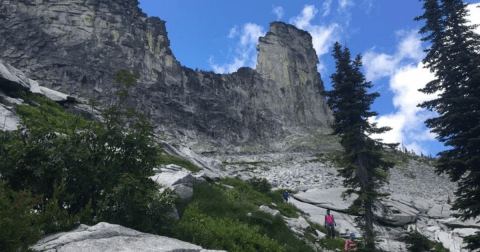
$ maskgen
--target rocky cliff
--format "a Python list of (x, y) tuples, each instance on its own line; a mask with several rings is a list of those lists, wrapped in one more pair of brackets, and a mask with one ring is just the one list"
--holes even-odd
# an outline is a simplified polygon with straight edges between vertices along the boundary
[(0, 11), (0, 58), (23, 72), (42, 86), (63, 92), (79, 100), (96, 99), (104, 106), (111, 104), (116, 98), (113, 92), (119, 88), (112, 80), (115, 73), (122, 69), (130, 69), (140, 77), (139, 84), (130, 92), (132, 96), (128, 102), (148, 115), (157, 127), (157, 132), (171, 138), (192, 143), (208, 143), (198, 148), (204, 151), (217, 147), (227, 147), (251, 145), (270, 145), (290, 135), (304, 130), (317, 131), (326, 128), (331, 119), (331, 114), (321, 93), (324, 87), (316, 67), (318, 60), (312, 45), (312, 38), (308, 33), (281, 22), (273, 22), (266, 36), (259, 39), (257, 69), (243, 68), (232, 74), (223, 75), (181, 67), (170, 49), (165, 22), (155, 17), (148, 17), (139, 9), (137, 0), (109, 0), (2, 0)]

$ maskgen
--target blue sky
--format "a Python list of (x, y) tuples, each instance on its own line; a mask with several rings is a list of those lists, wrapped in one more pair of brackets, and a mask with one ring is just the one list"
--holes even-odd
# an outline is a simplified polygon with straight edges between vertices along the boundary
[[(348, 46), (353, 56), (360, 53), (363, 57), (364, 73), (374, 86), (372, 90), (382, 94), (371, 107), (380, 114), (371, 120), (378, 122), (379, 126), (391, 126), (393, 130), (379, 137), (388, 142), (400, 142), (410, 150), (420, 153), (434, 155), (445, 148), (423, 124), (424, 120), (435, 115), (430, 112), (419, 109), (415, 105), (433, 97), (421, 94), (417, 90), (434, 77), (427, 69), (422, 68), (423, 51), (428, 45), (421, 42), (417, 31), (424, 24), (412, 20), (422, 14), (422, 3), (417, 0), (336, 0), (296, 1), (286, 0), (276, 1), (260, 0), (139, 0), (141, 9), (149, 16), (156, 16), (165, 21), (172, 51), (181, 64), (191, 68), (222, 73), (235, 72), (239, 67), (246, 66), (255, 68), (256, 63), (258, 38), (268, 32), (270, 22), (281, 21), (292, 24), (311, 33), (313, 40), (313, 44), (320, 61), (318, 68), (327, 90), (331, 89), (329, 76), (334, 72), (334, 62), (331, 56), (332, 45), (336, 41)], [(480, 24), (480, 8), (470, 8), (472, 23)], [(473, 5), (480, 1), (465, 1)]]

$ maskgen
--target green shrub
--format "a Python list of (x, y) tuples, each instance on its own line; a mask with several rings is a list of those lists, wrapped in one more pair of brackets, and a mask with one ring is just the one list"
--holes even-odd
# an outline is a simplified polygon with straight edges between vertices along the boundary
[[(46, 234), (64, 231), (68, 231), (76, 227), (81, 223), (87, 224), (91, 224), (93, 223), (90, 218), (91, 210), (91, 204), (89, 204), (77, 214), (70, 214), (64, 206), (66, 202), (67, 203), (72, 201), (69, 196), (65, 194), (65, 183), (58, 185), (54, 185), (54, 191), (52, 197), (47, 199), (45, 203), (41, 205), (39, 217), (41, 225), (42, 232)], [(66, 199), (68, 200), (61, 200)]]
[(160, 187), (151, 180), (147, 178), (139, 179), (129, 174), (123, 174), (121, 181), (111, 192), (107, 193), (104, 201), (101, 206), (97, 217), (99, 221), (103, 221), (120, 225), (144, 232), (159, 234), (165, 234), (169, 231), (164, 229), (170, 228), (174, 221), (168, 214), (172, 212), (176, 198), (173, 191), (166, 189), (161, 193), (159, 191)]
[[(161, 149), (153, 140), (153, 132), (151, 124), (144, 115), (125, 107), (125, 101), (128, 97), (124, 96), (117, 106), (113, 106), (103, 111), (103, 123), (91, 122), (65, 112), (62, 107), (47, 98), (34, 95), (21, 94), (25, 101), (36, 106), (19, 106), (18, 111), (26, 128), (11, 132), (0, 132), (0, 174), (8, 183), (9, 188), (14, 191), (22, 191), (27, 190), (38, 197), (42, 197), (44, 203), (34, 207), (39, 214), (40, 226), (45, 233), (67, 230), (82, 222), (88, 224), (94, 221), (106, 220), (153, 233), (164, 231), (165, 225), (165, 213), (171, 209), (173, 199), (167, 190), (164, 194), (158, 194), (158, 188), (148, 177), (152, 175)], [(133, 85), (139, 77), (129, 76), (129, 71), (122, 71), (114, 81), (125, 84), (127, 88)], [(126, 91), (121, 94), (128, 95)]]
[[(253, 232), (261, 236), (271, 239), (280, 245), (281, 249), (277, 251), (293, 251), (304, 252), (313, 251), (313, 249), (307, 245), (305, 241), (298, 239), (289, 229), (281, 216), (273, 216), (259, 210), (259, 205), (268, 205), (273, 208), (271, 194), (280, 202), (276, 206), (285, 205), (290, 205), (293, 209), (295, 207), (282, 201), (280, 193), (269, 192), (268, 194), (258, 192), (249, 184), (238, 179), (230, 178), (226, 178), (221, 180), (219, 185), (199, 185), (194, 188), (194, 194), (191, 199), (192, 203), (187, 209), (182, 217), (181, 224), (175, 232), (175, 237), (183, 240), (201, 245), (203, 240), (198, 240), (199, 236), (195, 236), (193, 229), (197, 224), (189, 222), (193, 220), (205, 220), (205, 216), (223, 224), (228, 223), (231, 225), (242, 225), (244, 228), (254, 230), (241, 232)], [(224, 249), (230, 248), (228, 244), (237, 242), (234, 236), (221, 237), (226, 240), (223, 244), (224, 247), (209, 247), (212, 244), (217, 244), (216, 239), (220, 239), (216, 233), (216, 229), (220, 230), (224, 227), (215, 227), (212, 223), (212, 226), (201, 226), (206, 230), (201, 230), (205, 236), (201, 239), (212, 239), (210, 245), (205, 247), (209, 248)], [(258, 243), (256, 236), (250, 234), (245, 237), (243, 242), (250, 244), (254, 244)], [(253, 246), (258, 249), (252, 251), (263, 251), (263, 247)], [(227, 188), (223, 184), (234, 186), (233, 189)], [(207, 230), (211, 228), (215, 230)]]
[(192, 241), (203, 247), (211, 249), (221, 249), (233, 252), (266, 251), (278, 252), (283, 250), (279, 244), (268, 237), (259, 233), (257, 228), (249, 226), (235, 219), (229, 218), (212, 217), (201, 212), (197, 204), (192, 204), (185, 212), (180, 223), (182, 230), (183, 239)]
[(409, 232), (403, 236), (400, 240), (406, 243), (406, 247), (409, 252), (419, 252), (430, 251), (430, 241), (424, 236), (417, 231), (411, 231), (413, 232)]
[(33, 196), (27, 191), (16, 192), (12, 190), (7, 186), (5, 181), (0, 180), (0, 251), (26, 251), (29, 245), (33, 244), (40, 239), (41, 231), (41, 226), (39, 220), (39, 215), (33, 211), (33, 207), (41, 203), (41, 197)]
[(263, 193), (267, 193), (270, 192), (272, 186), (271, 185), (265, 178), (259, 179), (261, 178), (254, 177), (248, 180), (247, 179), (247, 183), (251, 185), (253, 188), (259, 192)]
[(320, 246), (326, 249), (331, 250), (339, 249), (342, 251), (344, 250), (345, 240), (346, 239), (341, 238), (337, 238), (339, 237), (333, 239), (331, 238), (323, 237), (325, 238), (320, 239), (319, 244), (320, 242)]

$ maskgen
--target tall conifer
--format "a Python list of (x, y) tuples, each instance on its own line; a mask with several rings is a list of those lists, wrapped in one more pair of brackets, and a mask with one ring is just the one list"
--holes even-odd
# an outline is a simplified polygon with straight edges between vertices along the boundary
[[(369, 251), (375, 251), (375, 241), (374, 224), (376, 220), (374, 213), (379, 205), (379, 199), (386, 195), (377, 191), (387, 181), (383, 171), (393, 166), (393, 163), (383, 161), (381, 152), (384, 146), (379, 140), (370, 138), (370, 134), (377, 133), (382, 133), (391, 129), (387, 127), (377, 128), (375, 124), (369, 123), (367, 119), (378, 114), (370, 110), (370, 106), (379, 95), (375, 92), (368, 94), (367, 89), (371, 88), (372, 84), (366, 80), (360, 69), (362, 65), (360, 54), (352, 61), (348, 47), (342, 50), (340, 43), (336, 42), (332, 54), (336, 62), (336, 72), (331, 75), (333, 90), (325, 92), (328, 98), (328, 104), (333, 111), (335, 120), (333, 126), (334, 134), (339, 135), (345, 152), (342, 161), (345, 165), (339, 172), (345, 178), (344, 184), (347, 189), (346, 194), (357, 193), (358, 197), (350, 208), (351, 212), (358, 216), (356, 220), (362, 230), (365, 241), (365, 248)], [(389, 147), (395, 147), (399, 144), (390, 144)]]
[[(480, 215), (480, 169), (478, 165), (480, 161), (480, 62), (479, 48), (480, 36), (472, 31), (477, 25), (468, 25), (466, 19), (468, 15), (467, 4), (460, 0), (419, 0), (423, 2), (424, 15), (416, 18), (417, 21), (424, 20), (426, 25), (420, 29), (420, 33), (426, 36), (421, 40), (432, 43), (423, 61), (426, 65), (435, 75), (435, 79), (419, 91), (429, 94), (439, 92), (438, 98), (421, 103), (419, 106), (438, 113), (438, 117), (429, 119), (424, 123), (437, 135), (437, 139), (449, 148), (439, 153), (439, 161), (437, 167), (437, 173), (445, 173), (449, 175), (452, 181), (459, 181), (453, 208), (459, 210), (461, 219), (475, 218)], [(471, 246), (476, 247), (473, 243), (474, 239), (467, 239)]]

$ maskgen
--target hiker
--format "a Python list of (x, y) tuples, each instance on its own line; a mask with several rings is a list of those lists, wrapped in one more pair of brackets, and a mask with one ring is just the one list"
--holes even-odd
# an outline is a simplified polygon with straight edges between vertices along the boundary
[(357, 249), (356, 243), (354, 242), (355, 234), (353, 233), (350, 234), (350, 239), (348, 239), (345, 243), (345, 252), (350, 251), (356, 251)]
[(329, 233), (331, 238), (334, 238), (335, 236), (334, 226), (336, 226), (336, 224), (333, 215), (330, 214), (330, 209), (327, 209), (327, 215), (325, 217), (325, 227), (327, 228), (328, 232)]
[(287, 201), (288, 203), (289, 194), (286, 190), (282, 195), (286, 203)]

